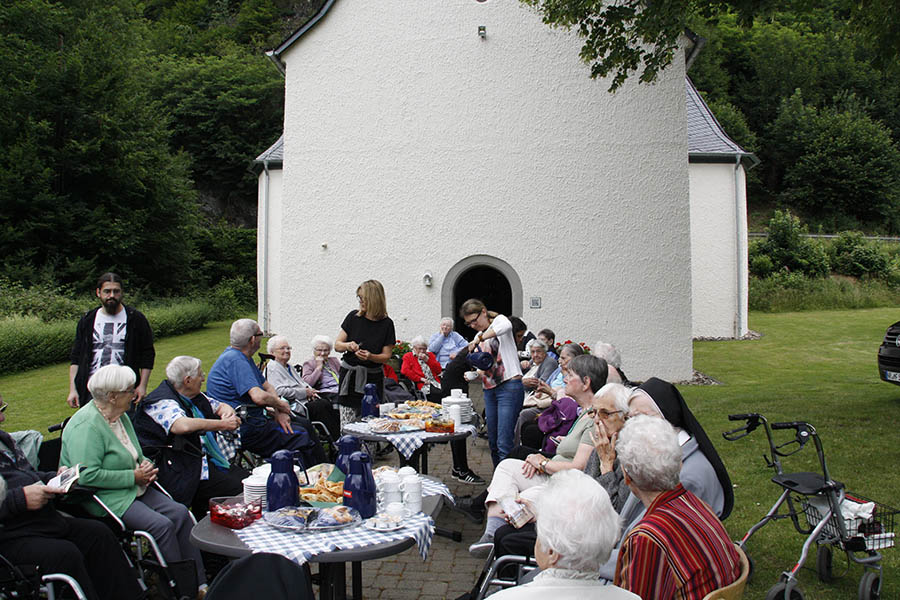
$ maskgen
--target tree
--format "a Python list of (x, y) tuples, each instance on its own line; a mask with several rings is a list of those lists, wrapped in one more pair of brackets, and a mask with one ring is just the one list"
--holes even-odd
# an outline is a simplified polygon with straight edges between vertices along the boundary
[(41, 0), (20, 0), (0, 6), (0, 68), (5, 75), (0, 101), (0, 275), (23, 281), (39, 278), (88, 286), (101, 270), (117, 269), (135, 285), (153, 283), (159, 290), (171, 289), (186, 280), (192, 252), (191, 235), (197, 212), (185, 156), (168, 151), (167, 119), (147, 95), (139, 74), (145, 59), (138, 16), (129, 0), (77, 0), (64, 4)]
[[(658, 73), (672, 62), (682, 34), (699, 23), (714, 24), (720, 16), (732, 13), (741, 26), (751, 26), (756, 18), (769, 15), (776, 10), (808, 10), (822, 2), (778, 0), (646, 0), (620, 0), (616, 2), (596, 0), (520, 0), (525, 4), (536, 8), (547, 25), (576, 30), (584, 40), (580, 53), (581, 58), (590, 65), (592, 78), (613, 75), (609, 91), (615, 91), (634, 73), (640, 70), (639, 81), (645, 83), (654, 82)], [(891, 0), (831, 0), (828, 4), (851, 15), (854, 29), (868, 39), (870, 45), (885, 65), (900, 55), (900, 17)]]

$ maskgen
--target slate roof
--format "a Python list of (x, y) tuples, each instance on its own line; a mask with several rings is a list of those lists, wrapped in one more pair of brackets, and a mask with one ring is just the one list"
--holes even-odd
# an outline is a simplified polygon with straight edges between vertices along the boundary
[(284, 135), (282, 134), (274, 144), (256, 158), (254, 162), (261, 163), (268, 162), (270, 167), (282, 167), (283, 163), (283, 149)]
[(698, 162), (722, 160), (729, 157), (733, 160), (737, 157), (746, 158), (754, 165), (760, 161), (752, 154), (747, 152), (731, 139), (727, 135), (707, 105), (694, 86), (690, 78), (686, 76), (685, 80), (688, 145), (689, 157), (694, 161)]

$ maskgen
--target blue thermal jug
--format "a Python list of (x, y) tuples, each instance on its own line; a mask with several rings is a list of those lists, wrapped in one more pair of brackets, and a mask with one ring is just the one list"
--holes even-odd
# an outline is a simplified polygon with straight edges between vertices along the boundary
[(372, 517), (376, 512), (377, 507), (376, 492), (376, 487), (369, 455), (365, 452), (357, 451), (350, 456), (350, 473), (345, 480), (343, 490), (343, 504), (356, 509), (364, 519)]
[(338, 455), (336, 459), (335, 465), (346, 477), (349, 473), (350, 456), (361, 449), (361, 443), (359, 439), (353, 436), (348, 435), (344, 435), (337, 440), (338, 451)]
[(286, 506), (299, 506), (299, 482), (294, 471), (294, 451), (280, 450), (272, 454), (269, 460), (271, 464), (271, 471), (267, 481), (267, 511), (273, 511)]
[(364, 385), (364, 394), (361, 403), (361, 414), (362, 418), (378, 416), (378, 410), (377, 406), (380, 402), (377, 391), (377, 386), (371, 382)]

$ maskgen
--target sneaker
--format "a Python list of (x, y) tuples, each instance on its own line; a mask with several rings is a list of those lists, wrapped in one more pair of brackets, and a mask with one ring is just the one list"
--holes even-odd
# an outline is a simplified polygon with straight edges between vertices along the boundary
[(478, 541), (469, 546), (469, 552), (473, 557), (480, 558), (485, 558), (490, 554), (493, 549), (493, 535), (485, 533)]
[(471, 496), (458, 498), (455, 504), (450, 505), (452, 509), (462, 513), (464, 515), (475, 524), (480, 524), (484, 522), (485, 511), (483, 503), (473, 501)]
[(452, 478), (463, 483), (475, 485), (485, 485), (485, 480), (469, 469), (463, 470), (458, 470), (454, 468), (451, 473)]

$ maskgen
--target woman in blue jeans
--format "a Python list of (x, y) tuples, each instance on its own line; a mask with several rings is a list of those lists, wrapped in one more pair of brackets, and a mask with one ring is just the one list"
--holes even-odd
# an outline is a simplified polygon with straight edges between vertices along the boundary
[(522, 376), (512, 324), (508, 318), (493, 311), (488, 311), (483, 302), (476, 299), (469, 299), (461, 306), (460, 314), (467, 326), (477, 331), (475, 338), (468, 346), (471, 353), (480, 343), (481, 351), (489, 352), (494, 358), (493, 368), (482, 372), (482, 380), (484, 391), (485, 410), (492, 461), (495, 467), (513, 448), (516, 421), (523, 405), (524, 395)]

